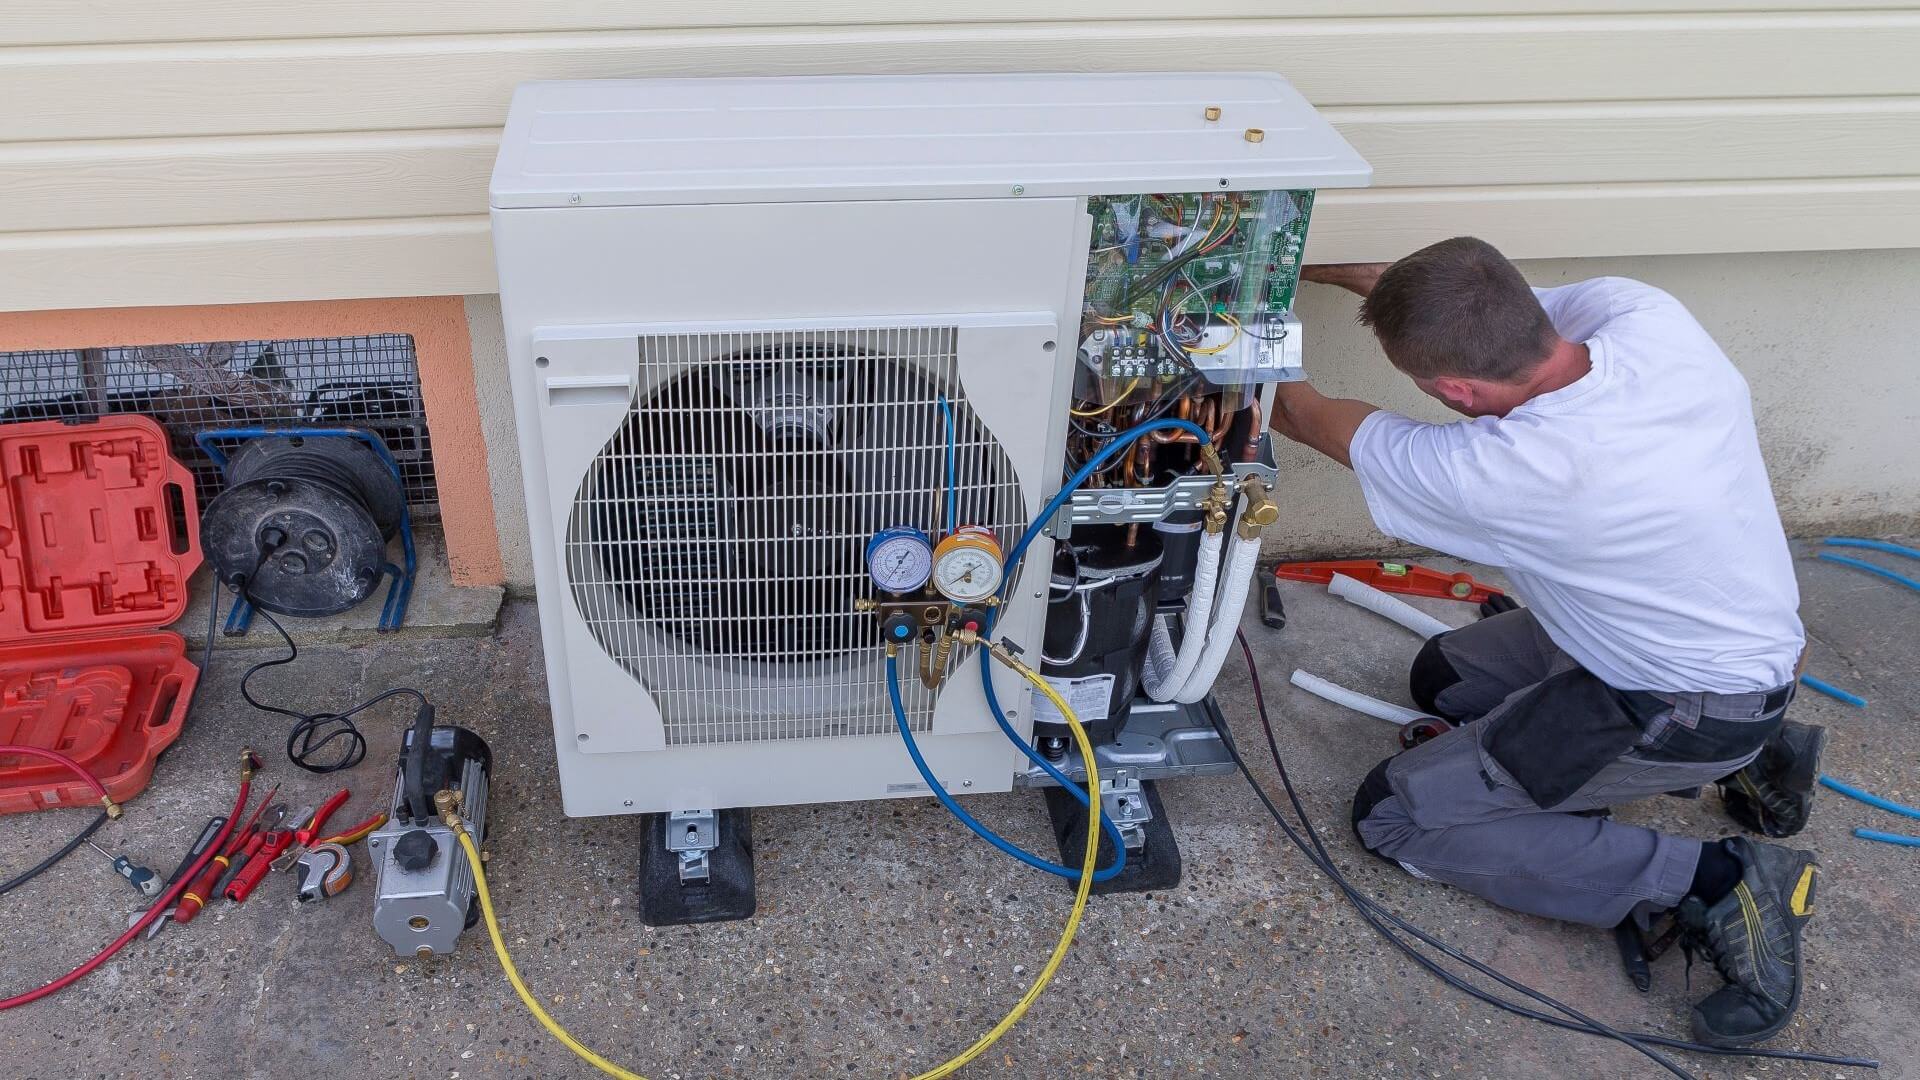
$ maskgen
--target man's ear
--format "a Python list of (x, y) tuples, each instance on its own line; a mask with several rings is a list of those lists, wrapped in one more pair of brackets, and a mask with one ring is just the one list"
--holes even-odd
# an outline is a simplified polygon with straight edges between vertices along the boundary
[(1480, 399), (1479, 389), (1474, 380), (1449, 376), (1440, 376), (1433, 379), (1434, 395), (1450, 407), (1457, 411), (1467, 415), (1474, 415), (1473, 409)]

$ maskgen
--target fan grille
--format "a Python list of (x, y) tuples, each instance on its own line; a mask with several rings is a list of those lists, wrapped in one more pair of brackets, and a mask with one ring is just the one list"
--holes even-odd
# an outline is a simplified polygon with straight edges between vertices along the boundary
[[(1026, 523), (1012, 464), (961, 396), (953, 327), (660, 335), (639, 341), (640, 392), (625, 421), (590, 466), (572, 507), (566, 555), (573, 591), (588, 628), (604, 649), (646, 687), (661, 711), (669, 745), (887, 733), (893, 728), (873, 616), (853, 611), (854, 598), (872, 593), (862, 557), (867, 538), (885, 526), (910, 525), (936, 531), (944, 516), (946, 426), (940, 398), (952, 404), (955, 427), (954, 471), (959, 523), (990, 526), (1010, 545)], [(911, 727), (930, 728), (933, 698), (910, 675), (902, 686)]]

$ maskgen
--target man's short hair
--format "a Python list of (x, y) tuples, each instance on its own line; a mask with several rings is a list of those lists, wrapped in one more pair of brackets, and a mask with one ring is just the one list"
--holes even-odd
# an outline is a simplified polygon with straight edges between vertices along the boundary
[(1457, 237), (1434, 244), (1406, 256), (1386, 269), (1359, 309), (1359, 322), (1373, 329), (1389, 359), (1403, 372), (1418, 378), (1449, 376), (1504, 382), (1518, 382), (1550, 353), (1555, 333), (1551, 321), (1517, 268), (1493, 246), (1474, 237)]

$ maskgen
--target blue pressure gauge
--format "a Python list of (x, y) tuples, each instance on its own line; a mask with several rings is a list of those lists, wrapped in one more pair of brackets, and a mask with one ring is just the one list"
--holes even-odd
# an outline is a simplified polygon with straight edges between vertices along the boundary
[(933, 549), (931, 539), (926, 533), (911, 527), (891, 527), (877, 532), (867, 544), (865, 554), (871, 578), (880, 590), (891, 593), (907, 593), (921, 588), (928, 580), (932, 569)]

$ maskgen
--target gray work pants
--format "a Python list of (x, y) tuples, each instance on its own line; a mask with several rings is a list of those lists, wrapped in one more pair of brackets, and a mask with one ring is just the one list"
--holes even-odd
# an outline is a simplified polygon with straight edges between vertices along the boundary
[[(1619, 692), (1606, 687), (1555, 646), (1529, 612), (1521, 608), (1433, 638), (1416, 661), (1412, 682), (1423, 707), (1462, 724), (1452, 731), (1380, 763), (1355, 797), (1354, 827), (1365, 846), (1418, 876), (1447, 882), (1513, 910), (1609, 928), (1640, 908), (1643, 913), (1676, 906), (1689, 890), (1702, 843), (1580, 813), (1713, 782), (1750, 762), (1783, 717), (1792, 688), (1746, 694)], [(1617, 732), (1615, 736), (1589, 737), (1595, 730)]]

